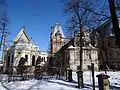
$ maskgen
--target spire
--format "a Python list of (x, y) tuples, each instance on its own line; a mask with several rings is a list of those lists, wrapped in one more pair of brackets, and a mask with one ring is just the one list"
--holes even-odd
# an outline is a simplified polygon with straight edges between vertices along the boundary
[(23, 25), (21, 30), (25, 31), (25, 25)]

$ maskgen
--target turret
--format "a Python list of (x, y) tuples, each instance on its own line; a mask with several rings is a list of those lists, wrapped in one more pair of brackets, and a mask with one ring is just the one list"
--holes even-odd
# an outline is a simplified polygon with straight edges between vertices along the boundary
[(64, 39), (63, 41), (64, 35), (60, 24), (56, 23), (54, 27), (51, 27), (51, 32), (50, 36), (51, 44), (51, 53), (56, 53), (58, 51), (61, 46), (62, 45), (64, 44), (57, 44), (60, 43), (64, 43)]

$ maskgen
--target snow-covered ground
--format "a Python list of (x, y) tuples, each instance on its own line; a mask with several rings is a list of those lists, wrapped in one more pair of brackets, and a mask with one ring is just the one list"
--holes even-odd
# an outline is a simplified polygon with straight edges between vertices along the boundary
[[(77, 76), (75, 72), (73, 72), (73, 80), (72, 82), (68, 82), (62, 79), (61, 80), (59, 79), (54, 78), (52, 79), (47, 79), (37, 80), (35, 79), (23, 81), (19, 81), (9, 82), (8, 84), (7, 79), (6, 77), (8, 77), (4, 75), (0, 75), (0, 79), (1, 81), (0, 86), (0, 90), (92, 90), (92, 75), (90, 71), (86, 71), (88, 72), (84, 72), (84, 84), (85, 88), (81, 89), (78, 88), (77, 85), (78, 87), (77, 82)], [(111, 90), (120, 90), (120, 72), (107, 72), (107, 74), (111, 77), (109, 78), (110, 82), (110, 86)], [(96, 72), (95, 74), (95, 78), (96, 90), (98, 90), (98, 78), (97, 80), (96, 75), (100, 74), (101, 73), (103, 72)]]

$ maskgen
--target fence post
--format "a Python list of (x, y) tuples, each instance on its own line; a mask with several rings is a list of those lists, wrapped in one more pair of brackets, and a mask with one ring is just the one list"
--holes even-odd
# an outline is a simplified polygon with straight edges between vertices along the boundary
[(111, 77), (105, 74), (102, 73), (96, 76), (97, 77), (98, 77), (99, 90), (109, 90), (110, 84), (108, 78)]
[(84, 88), (83, 79), (83, 71), (80, 70), (75, 73), (77, 73), (78, 85), (79, 88)]
[(70, 83), (72, 80), (72, 69), (68, 68), (67, 67), (66, 74), (66, 81), (67, 79)]
[(95, 84), (94, 73), (94, 63), (91, 63), (92, 69), (92, 76), (93, 86), (93, 90), (95, 90)]

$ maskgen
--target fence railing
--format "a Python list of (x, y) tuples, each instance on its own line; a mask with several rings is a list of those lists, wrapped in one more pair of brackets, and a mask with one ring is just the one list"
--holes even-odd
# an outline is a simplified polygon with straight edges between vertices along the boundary
[(65, 80), (65, 76), (57, 75), (42, 75), (36, 76), (33, 74), (15, 74), (11, 75), (8, 75), (8, 82), (13, 81), (19, 81), (28, 80), (35, 79), (39, 80), (44, 79), (61, 79)]

